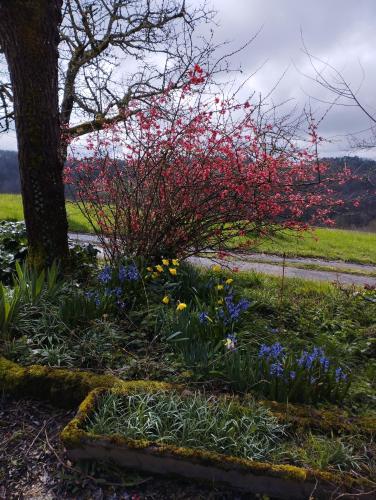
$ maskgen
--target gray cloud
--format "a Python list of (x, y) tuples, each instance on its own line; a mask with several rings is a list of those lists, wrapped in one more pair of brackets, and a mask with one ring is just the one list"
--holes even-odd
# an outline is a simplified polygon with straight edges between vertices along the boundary
[[(319, 118), (329, 107), (315, 100), (333, 101), (333, 96), (304, 75), (315, 76), (308, 57), (304, 52), (304, 44), (312, 55), (339, 70), (355, 90), (362, 83), (358, 96), (363, 104), (376, 113), (376, 96), (374, 89), (376, 82), (376, 2), (372, 0), (359, 0), (355, 2), (340, 0), (305, 2), (298, 0), (213, 0), (212, 5), (218, 11), (217, 18), (219, 26), (216, 32), (216, 41), (233, 40), (233, 47), (251, 38), (261, 27), (261, 32), (249, 47), (234, 57), (233, 61), (234, 65), (241, 65), (246, 75), (251, 73), (266, 60), (266, 65), (250, 80), (248, 85), (249, 91), (255, 90), (264, 94), (268, 93), (286, 70), (286, 73), (273, 95), (274, 102), (292, 99), (300, 106), (310, 103)], [(323, 154), (342, 154), (348, 152), (347, 135), (370, 127), (370, 122), (357, 107), (333, 107), (320, 126), (322, 134), (333, 141), (324, 148)], [(335, 75), (327, 68), (324, 72), (332, 82)], [(376, 156), (376, 153), (366, 152), (365, 156)], [(321, 69), (325, 66), (317, 61), (317, 67)]]
[[(235, 67), (241, 65), (244, 72), (242, 78), (254, 72), (262, 63), (266, 62), (262, 69), (254, 75), (247, 85), (247, 92), (255, 91), (267, 94), (286, 70), (286, 74), (273, 95), (274, 102), (292, 99), (300, 108), (309, 103), (309, 96), (331, 101), (333, 97), (303, 75), (307, 74), (313, 76), (308, 57), (304, 54), (301, 33), (308, 49), (314, 56), (327, 62), (342, 72), (345, 78), (356, 88), (364, 78), (359, 94), (361, 101), (370, 109), (376, 111), (376, 94), (374, 90), (376, 82), (376, 0), (318, 0), (307, 2), (300, 0), (211, 0), (211, 4), (218, 13), (217, 18), (218, 26), (215, 30), (215, 41), (231, 40), (233, 48), (239, 46), (262, 28), (260, 33), (250, 46), (240, 53), (235, 55), (232, 62)], [(357, 108), (345, 107), (335, 107), (330, 111), (321, 125), (321, 134), (334, 140), (324, 148), (324, 154), (342, 154), (348, 151), (346, 135), (369, 127), (369, 121)], [(0, 136), (0, 148), (15, 148), (14, 135)], [(325, 112), (326, 106), (312, 99), (311, 104), (318, 117)], [(205, 25), (200, 28), (200, 33), (209, 34), (210, 25)], [(202, 0), (190, 0), (191, 6), (201, 5)], [(367, 152), (367, 156), (376, 156), (376, 153)]]

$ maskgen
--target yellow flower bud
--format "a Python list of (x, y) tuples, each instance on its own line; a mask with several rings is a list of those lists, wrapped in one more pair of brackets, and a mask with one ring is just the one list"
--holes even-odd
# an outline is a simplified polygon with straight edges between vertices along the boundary
[(171, 275), (176, 276), (177, 272), (178, 271), (174, 268), (169, 268), (169, 273), (170, 271)]
[(212, 266), (212, 271), (217, 272), (221, 271), (221, 266), (218, 264), (216, 264)]
[(169, 260), (167, 259), (162, 259), (162, 264), (166, 266), (170, 265), (169, 264)]
[(167, 305), (168, 303), (169, 305), (170, 300), (168, 296), (164, 296), (162, 300), (163, 303)]
[(233, 279), (231, 278), (228, 279), (224, 282), (228, 285), (232, 284), (233, 283)]
[(187, 308), (187, 305), (184, 303), (179, 303), (177, 306), (176, 310), (178, 311), (182, 311)]
[(177, 259), (172, 259), (172, 264), (177, 267), (179, 266), (179, 260)]
[(152, 272), (153, 270), (153, 268), (149, 266), (149, 267), (146, 268), (148, 272)]
[(223, 298), (220, 299), (216, 302), (220, 305), (222, 305), (224, 302)]
[(156, 265), (155, 268), (159, 273), (163, 272), (163, 267), (160, 265)]
[(221, 291), (222, 290), (224, 289), (224, 286), (220, 284), (218, 285), (217, 286), (217, 290)]

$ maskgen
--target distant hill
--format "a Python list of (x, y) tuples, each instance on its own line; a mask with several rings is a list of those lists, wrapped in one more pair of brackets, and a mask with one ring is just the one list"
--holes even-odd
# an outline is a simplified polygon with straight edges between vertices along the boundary
[(0, 193), (20, 193), (20, 183), (18, 165), (18, 157), (16, 151), (10, 151), (0, 150)]
[[(343, 185), (337, 187), (338, 197), (345, 201), (345, 208), (339, 210), (338, 214), (335, 218), (337, 227), (354, 229), (367, 228), (376, 232), (376, 161), (355, 156), (351, 157), (327, 158), (323, 160), (329, 162), (331, 172), (339, 171), (345, 167), (349, 168), (354, 178)], [(358, 199), (360, 203), (359, 207), (354, 207), (351, 202)]]
[[(337, 227), (348, 228), (368, 228), (376, 231), (376, 161), (352, 156), (354, 157), (344, 157), (328, 158), (322, 159), (330, 164), (330, 171), (334, 172), (343, 169), (344, 165), (350, 169), (353, 175), (359, 177), (341, 186), (337, 186), (338, 197), (348, 202), (345, 209), (340, 209), (336, 217)], [(20, 193), (20, 184), (18, 166), (17, 152), (0, 150), (0, 193)], [(361, 199), (360, 206), (356, 208), (352, 206), (351, 201), (356, 199)]]

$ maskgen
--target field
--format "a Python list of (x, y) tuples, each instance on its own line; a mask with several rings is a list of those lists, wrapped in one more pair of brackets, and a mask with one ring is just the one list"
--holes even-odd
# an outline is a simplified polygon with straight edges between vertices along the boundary
[[(253, 251), (280, 255), (284, 253), (288, 256), (315, 257), (330, 260), (339, 260), (369, 264), (376, 264), (376, 233), (372, 233), (335, 229), (318, 228), (314, 231), (298, 234), (290, 231), (279, 235), (272, 240), (267, 240), (259, 244)], [(0, 194), (0, 220), (23, 220), (22, 204), (20, 195)], [(91, 228), (77, 207), (72, 202), (67, 202), (68, 221), (70, 230), (80, 232), (90, 232)]]
[(276, 237), (272, 240), (267, 240), (261, 243), (257, 248), (257, 252), (262, 252), (281, 255), (284, 253), (290, 257), (300, 256), (303, 257), (316, 257), (328, 260), (341, 260), (350, 262), (367, 263), (376, 264), (376, 234), (372, 233), (356, 231), (336, 229), (317, 228), (315, 231), (298, 234), (291, 232), (286, 232)]
[[(12, 221), (24, 220), (21, 196), (16, 194), (0, 194), (0, 220), (14, 220)], [(91, 228), (75, 204), (68, 202), (66, 204), (68, 216), (69, 228), (71, 231), (82, 232), (90, 232)]]

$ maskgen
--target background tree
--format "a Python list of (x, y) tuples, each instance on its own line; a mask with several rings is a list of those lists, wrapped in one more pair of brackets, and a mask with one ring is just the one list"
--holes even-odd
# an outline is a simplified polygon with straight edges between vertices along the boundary
[(369, 127), (360, 133), (350, 133), (348, 137), (350, 145), (353, 149), (360, 150), (373, 150), (376, 146), (376, 113), (374, 109), (363, 101), (360, 95), (360, 91), (364, 78), (364, 73), (360, 84), (356, 87), (350, 81), (345, 78), (344, 74), (335, 67), (310, 53), (303, 40), (303, 44), (304, 52), (307, 56), (312, 70), (312, 75), (305, 74), (306, 77), (315, 83), (326, 91), (329, 97), (325, 99), (314, 97), (315, 100), (324, 104), (328, 107), (326, 113), (334, 106), (338, 106), (350, 108), (357, 108), (367, 119), (369, 123)]
[[(198, 22), (210, 20), (211, 14), (202, 9), (187, 12), (184, 1), (164, 0), (157, 1), (143, 0), (65, 0), (53, 1), (1, 0), (0, 5), (0, 44), (8, 64), (8, 69), (4, 69), (0, 83), (0, 128), (7, 131), (15, 120), (18, 141), (20, 172), (25, 217), (32, 260), (41, 263), (55, 258), (64, 259), (68, 252), (67, 229), (62, 171), (67, 152), (67, 141), (60, 139), (59, 126), (73, 138), (125, 119), (124, 111), (135, 98), (141, 104), (170, 88), (172, 80), (176, 89), (182, 86), (194, 61), (208, 67), (210, 55), (216, 47), (203, 39), (197, 47), (192, 36)], [(58, 65), (58, 48), (60, 56)]]
[(58, 105), (58, 58), (59, 28), (61, 17), (62, 0), (37, 0), (33, 1), (21, 0), (0, 0), (0, 43), (8, 64), (11, 86), (5, 84), (6, 94), (9, 99), (11, 87), (12, 92), (11, 99), (14, 109), (6, 115), (14, 117), (17, 132), (21, 186), (31, 261), (36, 265), (43, 265), (55, 258), (64, 259), (68, 254), (67, 223), (62, 176), (63, 165), (60, 154), (60, 129)]
[[(165, 91), (172, 80), (177, 88), (181, 87), (187, 79), (188, 70), (197, 62), (208, 71), (210, 57), (216, 48), (210, 41), (192, 36), (199, 23), (211, 21), (213, 14), (202, 8), (187, 10), (184, 0), (65, 0), (63, 4), (62, 21), (59, 33), (59, 75), (60, 119), (62, 127), (74, 138), (124, 119), (123, 109), (134, 99), (141, 103)], [(14, 116), (13, 106), (14, 97), (5, 72), (0, 83), (0, 125), (4, 131), (11, 127)], [(213, 74), (223, 68), (218, 63), (212, 69)], [(62, 144), (62, 158), (66, 158), (66, 145)]]

